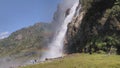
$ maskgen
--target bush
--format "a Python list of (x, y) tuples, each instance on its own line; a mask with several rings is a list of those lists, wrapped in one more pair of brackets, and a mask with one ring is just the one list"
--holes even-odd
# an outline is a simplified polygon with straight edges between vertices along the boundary
[(106, 54), (106, 52), (102, 50), (100, 50), (95, 53), (102, 54)]

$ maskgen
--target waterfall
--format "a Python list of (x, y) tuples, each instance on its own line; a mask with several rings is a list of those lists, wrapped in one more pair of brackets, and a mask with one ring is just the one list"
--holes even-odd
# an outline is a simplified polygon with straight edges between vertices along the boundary
[(74, 17), (76, 10), (77, 7), (79, 3), (79, 0), (76, 0), (76, 1), (70, 10), (69, 13), (66, 17), (64, 21), (59, 29), (61, 30), (57, 31), (57, 33), (54, 37), (51, 43), (50, 43), (48, 48), (49, 48), (47, 52), (43, 54), (45, 55), (42, 56), (42, 60), (45, 60), (47, 58), (55, 58), (63, 56), (63, 51), (64, 43), (63, 45), (64, 41), (64, 38), (67, 31), (67, 25), (71, 22), (73, 17)]

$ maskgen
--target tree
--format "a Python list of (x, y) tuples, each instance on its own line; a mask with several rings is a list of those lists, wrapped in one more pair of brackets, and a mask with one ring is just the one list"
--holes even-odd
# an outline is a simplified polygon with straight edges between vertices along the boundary
[(120, 0), (116, 0), (114, 4), (115, 4), (112, 9), (112, 15), (117, 17), (120, 16)]
[(118, 37), (114, 34), (115, 35), (110, 36), (106, 36), (105, 40), (108, 53), (111, 54), (111, 52), (112, 48), (118, 46), (116, 45), (120, 44)]

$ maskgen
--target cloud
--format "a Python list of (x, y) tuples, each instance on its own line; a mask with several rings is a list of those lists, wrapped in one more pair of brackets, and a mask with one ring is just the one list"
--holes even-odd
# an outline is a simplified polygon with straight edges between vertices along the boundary
[(9, 32), (3, 32), (1, 33), (0, 34), (0, 39), (3, 39), (8, 37), (9, 36)]

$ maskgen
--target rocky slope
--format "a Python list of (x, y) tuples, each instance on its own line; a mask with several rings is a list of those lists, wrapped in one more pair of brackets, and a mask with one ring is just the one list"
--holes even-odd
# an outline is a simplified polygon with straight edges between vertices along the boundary
[[(50, 39), (52, 34), (51, 24), (45, 23), (36, 23), (35, 25), (25, 28), (23, 28), (17, 31), (12, 33), (9, 37), (4, 39), (0, 41), (0, 53), (1, 53), (0, 55), (2, 56), (6, 55), (11, 56), (15, 55), (13, 56), (17, 57), (21, 57), (30, 56), (37, 55), (37, 51), (38, 53), (42, 48), (46, 46)], [(40, 56), (40, 53), (39, 54)]]
[[(96, 52), (100, 50), (107, 52), (111, 51), (111, 49), (115, 50), (119, 55), (120, 51), (120, 19), (120, 1), (118, 0), (80, 0), (80, 4), (76, 10), (76, 14), (73, 19), (73, 20), (68, 26), (68, 30), (66, 35), (65, 46), (65, 52), (69, 53), (84, 52), (90, 52), (88, 51)], [(80, 7), (81, 9), (79, 9)], [(82, 8), (81, 7), (82, 5)]]

